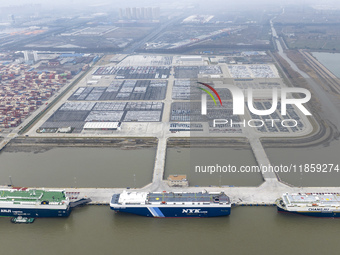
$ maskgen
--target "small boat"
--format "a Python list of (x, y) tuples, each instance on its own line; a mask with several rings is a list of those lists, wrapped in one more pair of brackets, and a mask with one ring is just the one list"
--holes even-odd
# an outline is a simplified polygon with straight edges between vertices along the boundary
[(35, 219), (36, 218), (31, 218), (19, 216), (17, 217), (15, 217), (11, 218), (11, 222), (14, 223), (27, 223), (25, 224), (33, 223)]

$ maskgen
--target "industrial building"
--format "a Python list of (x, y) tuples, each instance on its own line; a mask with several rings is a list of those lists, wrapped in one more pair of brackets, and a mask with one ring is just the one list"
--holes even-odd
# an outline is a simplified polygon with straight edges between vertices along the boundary
[(119, 19), (136, 20), (159, 20), (160, 16), (160, 7), (140, 7), (142, 8), (136, 7), (127, 7), (124, 11), (121, 7), (119, 10)]
[(116, 130), (120, 130), (121, 123), (119, 122), (86, 122), (84, 126), (84, 130)]
[(189, 185), (189, 181), (188, 183), (187, 176), (185, 175), (169, 175), (168, 179), (167, 177), (167, 182), (169, 187), (188, 187)]

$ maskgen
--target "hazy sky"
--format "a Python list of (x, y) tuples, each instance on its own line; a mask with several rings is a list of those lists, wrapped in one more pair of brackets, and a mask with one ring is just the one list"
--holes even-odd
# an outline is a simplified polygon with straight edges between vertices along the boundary
[[(36, 3), (40, 3), (46, 5), (53, 4), (61, 4), (65, 5), (70, 4), (106, 4), (110, 3), (119, 4), (123, 3), (126, 5), (134, 4), (132, 5), (140, 5), (152, 3), (156, 4), (157, 3), (172, 3), (177, 1), (163, 0), (154, 1), (150, 0), (140, 0), (142, 1), (134, 0), (118, 0), (120, 1), (114, 0), (57, 0), (59, 1), (51, 0), (13, 0), (9, 1), (5, 0), (0, 0), (0, 4), (3, 6), (10, 5), (23, 4)], [(242, 4), (246, 4), (253, 3), (251, 4), (270, 3), (284, 4), (291, 3), (289, 4), (298, 3), (303, 3), (303, 2), (311, 4), (335, 4), (339, 2), (338, 0), (236, 0), (238, 1), (232, 0), (208, 0), (209, 4), (222, 4), (224, 5), (237, 2)], [(182, 0), (177, 2), (186, 3), (207, 3), (207, 0)]]
[(64, 7), (71, 6), (75, 6), (78, 4), (82, 6), (94, 6), (107, 5), (119, 7), (136, 6), (167, 6), (167, 4), (174, 6), (177, 2), (179, 5), (188, 4), (199, 4), (199, 6), (208, 6), (212, 7), (225, 6), (225, 7), (229, 5), (245, 6), (267, 4), (275, 4), (280, 5), (295, 4), (299, 5), (306, 4), (312, 5), (311, 4), (338, 6), (340, 5), (340, 0), (208, 0), (210, 1), (202, 0), (136, 0), (70, 0), (9, 0), (0, 0), (0, 6), (17, 5), (36, 3), (40, 3), (44, 6), (50, 6), (63, 5)]

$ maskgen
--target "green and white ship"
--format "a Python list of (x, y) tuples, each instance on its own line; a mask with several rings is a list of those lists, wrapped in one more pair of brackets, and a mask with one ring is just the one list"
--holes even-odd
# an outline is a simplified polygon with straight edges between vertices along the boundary
[(9, 189), (5, 188), (6, 189), (0, 189), (0, 217), (15, 217), (19, 216), (26, 217), (31, 217), (35, 218), (40, 217), (67, 217), (70, 213), (70, 203), (69, 199), (66, 195), (64, 190), (53, 190), (35, 189), (17, 188), (13, 188)]

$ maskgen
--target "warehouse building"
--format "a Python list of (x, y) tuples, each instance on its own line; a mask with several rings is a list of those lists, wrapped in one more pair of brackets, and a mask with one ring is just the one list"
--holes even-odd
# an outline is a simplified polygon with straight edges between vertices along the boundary
[(86, 122), (83, 129), (86, 130), (120, 130), (121, 128), (121, 122)]

